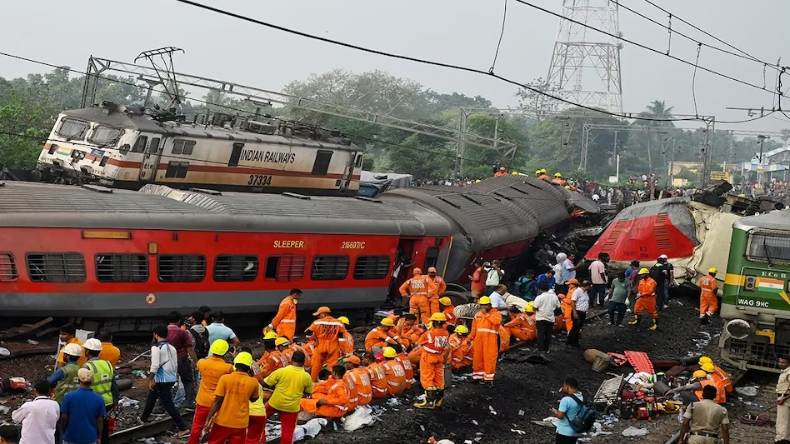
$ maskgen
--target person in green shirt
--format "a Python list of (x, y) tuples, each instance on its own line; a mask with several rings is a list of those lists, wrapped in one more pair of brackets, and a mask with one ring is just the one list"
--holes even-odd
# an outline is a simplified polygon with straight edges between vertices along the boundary
[[(622, 321), (625, 315), (627, 308), (626, 301), (630, 298), (632, 290), (630, 281), (625, 278), (625, 272), (618, 272), (616, 279), (611, 281), (608, 296), (609, 300), (608, 307), (608, 312), (610, 320), (610, 325), (622, 326)], [(615, 317), (615, 312), (617, 316)]]

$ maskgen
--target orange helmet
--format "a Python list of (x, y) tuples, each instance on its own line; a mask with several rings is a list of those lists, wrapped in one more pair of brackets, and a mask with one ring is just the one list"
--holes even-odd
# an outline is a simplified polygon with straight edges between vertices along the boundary
[(313, 316), (317, 316), (321, 314), (326, 314), (331, 313), (331, 309), (329, 307), (323, 306), (322, 305), (314, 314), (313, 312)]
[(577, 279), (573, 278), (571, 279), (569, 279), (566, 283), (569, 285), (579, 285), (579, 281)]

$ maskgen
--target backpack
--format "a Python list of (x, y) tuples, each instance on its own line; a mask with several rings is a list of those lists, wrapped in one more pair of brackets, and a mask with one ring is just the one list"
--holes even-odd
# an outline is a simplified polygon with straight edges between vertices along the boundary
[(664, 273), (663, 275), (664, 268), (661, 264), (657, 264), (650, 268), (649, 275), (658, 285), (662, 285), (664, 278)]
[(534, 280), (525, 276), (520, 276), (514, 284), (515, 289), (525, 295), (530, 290), (531, 284)]
[(200, 333), (190, 327), (189, 331), (192, 335), (195, 352), (198, 357), (203, 357), (208, 356), (209, 350), (209, 340), (208, 331), (204, 329), (203, 333)]
[(592, 430), (594, 424), (597, 418), (597, 413), (594, 409), (587, 406), (577, 397), (574, 395), (566, 395), (579, 404), (580, 409), (575, 418), (569, 421), (571, 428), (578, 433), (586, 433)]

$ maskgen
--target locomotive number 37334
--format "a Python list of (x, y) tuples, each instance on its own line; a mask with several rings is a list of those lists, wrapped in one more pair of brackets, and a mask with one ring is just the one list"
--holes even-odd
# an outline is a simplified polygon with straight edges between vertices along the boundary
[(264, 175), (250, 175), (249, 178), (248, 185), (253, 186), (266, 186), (271, 185), (272, 176)]

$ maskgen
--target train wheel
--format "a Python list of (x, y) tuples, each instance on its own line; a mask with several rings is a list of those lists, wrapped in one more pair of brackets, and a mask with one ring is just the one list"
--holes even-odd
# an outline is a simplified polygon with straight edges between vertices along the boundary
[(37, 170), (32, 170), (30, 173), (30, 177), (31, 181), (35, 182), (39, 182), (43, 179), (43, 175), (41, 171)]

